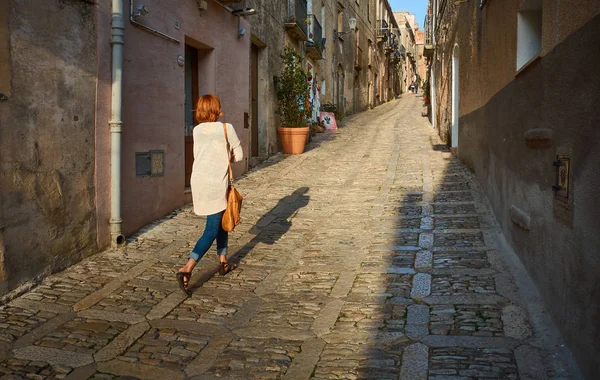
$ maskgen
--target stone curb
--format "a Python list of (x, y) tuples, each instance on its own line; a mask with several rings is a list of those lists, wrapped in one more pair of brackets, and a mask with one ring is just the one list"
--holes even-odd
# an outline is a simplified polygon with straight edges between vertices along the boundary
[(35, 301), (22, 298), (17, 298), (10, 302), (8, 306), (16, 307), (29, 310), (44, 311), (53, 313), (58, 314), (69, 313), (73, 311), (69, 306), (39, 301)]
[(142, 336), (150, 329), (150, 325), (146, 321), (130, 327), (120, 334), (111, 342), (106, 346), (99, 350), (94, 356), (94, 360), (97, 362), (102, 362), (112, 360), (126, 350), (137, 340)]
[(27, 346), (33, 345), (37, 340), (43, 337), (49, 333), (55, 331), (59, 327), (65, 323), (75, 318), (75, 313), (64, 313), (66, 314), (61, 314), (47, 321), (32, 331), (16, 340), (13, 345), (13, 348), (21, 348)]
[(93, 310), (87, 309), (77, 313), (77, 316), (88, 319), (94, 319), (107, 321), (114, 322), (119, 322), (126, 323), (132, 325), (140, 323), (146, 320), (143, 315), (135, 314), (130, 314), (100, 310)]
[(402, 358), (402, 364), (400, 372), (400, 380), (427, 380), (428, 370), (428, 347), (420, 343), (416, 343), (409, 346), (404, 350)]
[(35, 346), (25, 346), (27, 347), (18, 348), (13, 350), (14, 355), (16, 358), (30, 361), (43, 361), (53, 365), (61, 365), (74, 368), (83, 366), (88, 364), (92, 364), (94, 360), (91, 354), (86, 354), (45, 347)]
[(513, 349), (521, 343), (513, 338), (497, 337), (484, 337), (460, 336), (428, 335), (420, 341), (430, 347), (452, 347), (475, 348), (498, 348)]
[(283, 379), (309, 379), (320, 358), (320, 356), (326, 344), (321, 338), (310, 338), (303, 343), (301, 353), (296, 356), (288, 369), (282, 378)]
[(97, 364), (98, 371), (124, 377), (127, 376), (148, 380), (163, 380), (167, 379), (172, 380), (176, 380), (180, 379), (183, 380), (186, 378), (185, 374), (181, 371), (167, 369), (156, 366), (147, 365), (136, 363), (130, 363), (118, 360), (110, 360), (112, 361), (102, 362)]

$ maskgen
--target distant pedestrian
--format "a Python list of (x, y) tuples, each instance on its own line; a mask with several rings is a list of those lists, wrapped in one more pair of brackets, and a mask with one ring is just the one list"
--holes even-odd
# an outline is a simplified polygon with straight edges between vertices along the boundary
[[(193, 151), (194, 159), (191, 177), (191, 187), (194, 211), (198, 215), (207, 216), (204, 232), (196, 244), (189, 256), (188, 262), (177, 272), (177, 279), (181, 289), (187, 294), (192, 272), (197, 263), (209, 249), (215, 240), (220, 263), (219, 273), (223, 276), (238, 266), (228, 262), (227, 257), (228, 233), (222, 228), (221, 221), (226, 205), (226, 194), (228, 187), (228, 170), (229, 160), (242, 161), (243, 153), (240, 141), (233, 126), (217, 121), (223, 115), (219, 98), (214, 95), (204, 95), (198, 101), (196, 111), (196, 118), (199, 123), (193, 130)], [(227, 130), (227, 136), (230, 147), (228, 152), (224, 128)]]

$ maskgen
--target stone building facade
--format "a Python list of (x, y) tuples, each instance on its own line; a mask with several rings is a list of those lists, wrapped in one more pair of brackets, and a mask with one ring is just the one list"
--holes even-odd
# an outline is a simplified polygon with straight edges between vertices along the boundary
[(424, 81), (427, 77), (427, 60), (424, 54), (425, 44), (425, 30), (417, 30), (415, 33), (416, 52), (417, 70), (417, 75)]
[[(193, 103), (203, 93), (216, 93), (221, 97), (225, 120), (235, 125), (246, 152), (249, 139), (248, 129), (243, 126), (248, 111), (249, 63), (250, 37), (240, 38), (239, 28), (249, 29), (248, 23), (217, 2), (147, 0), (143, 2), (120, 0), (98, 2), (83, 0), (50, 0), (36, 2), (4, 1), (0, 3), (0, 155), (2, 165), (0, 176), (0, 295), (68, 266), (114, 243), (122, 243), (124, 238), (145, 225), (190, 202), (189, 181), (191, 158), (190, 132), (194, 124)], [(113, 83), (113, 45), (123, 46), (122, 65), (116, 69), (122, 88), (118, 101), (120, 112), (116, 113)], [(249, 165), (246, 161), (235, 165), (235, 173), (243, 173)], [(122, 142), (113, 149), (113, 134), (118, 134)], [(113, 152), (119, 156), (120, 165), (112, 165)], [(111, 189), (112, 183), (119, 183), (117, 195)], [(114, 4), (120, 4), (123, 13), (115, 12)], [(117, 175), (111, 174), (111, 167), (120, 169)], [(116, 203), (118, 214), (110, 211)]]
[[(305, 54), (305, 67), (312, 72), (314, 94), (321, 104), (334, 103), (341, 117), (379, 105), (400, 95), (402, 58), (397, 42), (402, 38), (387, 0), (245, 0), (160, 0), (128, 1), (51, 0), (43, 2), (2, 1), (0, 7), (0, 157), (2, 164), (0, 180), (0, 296), (72, 264), (112, 244), (121, 244), (132, 232), (191, 201), (189, 182), (193, 158), (191, 130), (196, 123), (193, 110), (199, 96), (213, 92), (221, 98), (225, 121), (234, 124), (248, 159), (233, 166), (236, 175), (279, 150), (277, 132), (278, 121), (273, 76), (280, 72), (280, 54), (287, 43)], [(122, 48), (122, 64), (116, 67), (120, 54)]]
[(414, 18), (414, 15), (407, 12), (394, 12), (394, 15), (398, 23), (401, 34), (401, 49), (406, 58), (403, 60), (402, 75), (402, 91), (406, 93), (412, 82), (416, 80), (416, 76), (418, 73), (418, 50), (415, 32), (416, 26)]
[[(279, 120), (274, 111), (277, 106), (274, 88), (273, 77), (280, 74), (280, 55), (285, 45), (294, 46), (305, 58), (305, 68), (312, 73), (313, 96), (318, 98), (318, 102), (313, 102), (314, 114), (318, 114), (319, 105), (332, 104), (337, 108), (337, 114), (341, 117), (371, 108), (388, 101), (399, 95), (401, 91), (400, 80), (402, 65), (399, 47), (400, 33), (387, 0), (367, 0), (358, 2), (353, 0), (246, 0), (242, 1), (230, 1), (231, 7), (255, 9), (256, 14), (246, 17), (252, 28), (251, 38), (252, 42), (251, 54), (255, 63), (250, 80), (253, 106), (251, 106), (251, 150), (249, 154), (251, 163), (257, 163), (279, 150), (277, 132)], [(355, 20), (356, 26), (351, 30), (350, 20)]]
[(597, 128), (600, 123), (600, 77), (594, 69), (600, 65), (600, 1), (524, 0), (461, 2), (433, 0), (430, 4), (433, 21), (435, 48), (432, 59), (433, 123), (440, 135), (452, 148), (461, 160), (472, 169), (482, 185), (508, 241), (536, 282), (548, 308), (587, 378), (597, 378), (600, 373), (600, 272), (598, 223), (600, 219), (600, 205), (597, 190), (600, 186), (600, 135)]

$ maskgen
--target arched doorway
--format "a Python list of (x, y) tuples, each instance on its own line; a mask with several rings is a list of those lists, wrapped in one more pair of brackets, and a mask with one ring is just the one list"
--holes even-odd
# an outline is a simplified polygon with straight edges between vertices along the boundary
[(451, 147), (455, 148), (458, 147), (459, 117), (459, 47), (456, 43), (453, 50), (452, 67), (452, 120), (451, 143)]

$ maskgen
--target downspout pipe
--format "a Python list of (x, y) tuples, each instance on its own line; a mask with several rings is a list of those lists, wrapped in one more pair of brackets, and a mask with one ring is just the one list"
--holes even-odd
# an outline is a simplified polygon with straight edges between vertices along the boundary
[(437, 122), (436, 121), (436, 93), (435, 89), (436, 83), (436, 79), (435, 75), (436, 71), (437, 48), (436, 44), (437, 20), (437, 12), (438, 4), (437, 0), (434, 0), (434, 8), (432, 14), (433, 22), (430, 28), (432, 32), (431, 37), (434, 50), (430, 67), (431, 74), (430, 93), (430, 98), (432, 114), (432, 127), (435, 131)]
[(123, 0), (112, 0), (111, 42), (112, 50), (112, 75), (111, 118), (109, 122), (111, 142), (111, 215), (110, 219), (111, 243), (112, 247), (119, 247), (125, 245), (125, 238), (122, 233), (121, 200), (121, 151), (122, 129), (122, 95), (123, 63), (124, 38), (125, 24)]

